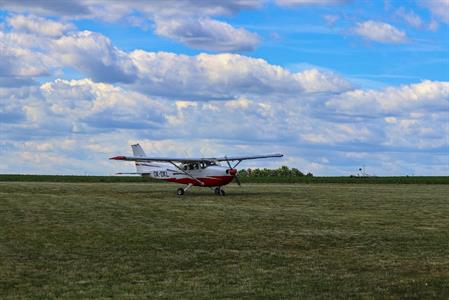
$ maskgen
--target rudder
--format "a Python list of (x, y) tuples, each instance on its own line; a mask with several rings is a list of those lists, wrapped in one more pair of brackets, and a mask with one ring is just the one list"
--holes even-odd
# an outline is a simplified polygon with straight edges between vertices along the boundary
[[(140, 144), (135, 144), (131, 145), (134, 157), (146, 157), (146, 155)], [(137, 172), (140, 173), (145, 173), (146, 169), (142, 164), (142, 162), (140, 162), (136, 161), (135, 163)]]
[(133, 153), (135, 157), (146, 157), (146, 155), (144, 151), (140, 145), (141, 144), (134, 144), (132, 145), (131, 145)]

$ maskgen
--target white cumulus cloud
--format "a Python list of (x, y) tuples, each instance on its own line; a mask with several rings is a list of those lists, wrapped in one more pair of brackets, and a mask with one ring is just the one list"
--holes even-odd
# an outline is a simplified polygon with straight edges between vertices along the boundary
[(259, 42), (258, 36), (254, 33), (249, 32), (242, 28), (236, 28), (224, 22), (215, 20), (208, 18), (180, 18), (176, 19), (156, 18), (156, 32), (157, 34), (174, 40), (187, 45), (193, 48), (220, 51), (245, 51), (254, 50)]
[(51, 55), (53, 55), (64, 65), (70, 66), (82, 72), (97, 81), (112, 82), (132, 82), (135, 78), (136, 69), (127, 54), (119, 49), (113, 46), (110, 40), (104, 36), (100, 34), (88, 31), (82, 31), (67, 35), (53, 41), (51, 45)]
[(0, 31), (0, 86), (14, 86), (33, 85), (35, 82), (33, 77), (46, 76), (51, 74), (54, 63), (53, 59), (45, 54), (38, 51), (34, 51), (25, 47), (21, 47), (19, 44), (15, 43), (10, 34), (6, 34)]
[(401, 87), (389, 87), (382, 90), (363, 90), (359, 89), (346, 92), (326, 102), (327, 107), (346, 113), (359, 114), (369, 113), (372, 116), (376, 114), (397, 114), (406, 113), (412, 111), (423, 111), (431, 112), (444, 111), (449, 106), (449, 82), (437, 82), (428, 80), (420, 83), (400, 86)]
[(63, 35), (67, 31), (74, 29), (73, 25), (58, 22), (40, 17), (33, 16), (15, 15), (17, 16), (8, 17), (7, 20), (8, 25), (12, 27), (14, 31), (28, 33), (40, 36), (59, 37)]
[(276, 3), (282, 6), (297, 6), (316, 5), (338, 5), (347, 3), (351, 0), (276, 0)]
[[(250, 32), (243, 28), (237, 28), (226, 22), (213, 19), (210, 17), (235, 14), (242, 10), (259, 8), (266, 2), (262, 0), (199, 1), (112, 1), (90, 0), (73, 1), (69, 0), (61, 2), (40, 1), (0, 1), (0, 7), (13, 12), (36, 14), (42, 16), (50, 16), (65, 19), (76, 19), (83, 18), (104, 20), (110, 22), (127, 22), (134, 25), (148, 27), (147, 20), (155, 22), (157, 34), (194, 48), (217, 51), (247, 51), (255, 49), (260, 40), (255, 33)], [(56, 35), (68, 28), (62, 28), (58, 23), (36, 17), (26, 17), (20, 16), (11, 19), (11, 24), (17, 28), (31, 32), (41, 32), (41, 34)]]
[(419, 3), (423, 6), (428, 8), (432, 13), (435, 16), (440, 20), (447, 24), (449, 24), (449, 0), (420, 0)]
[[(264, 60), (237, 54), (202, 54), (191, 56), (165, 52), (150, 52), (142, 50), (135, 50), (129, 53), (115, 47), (109, 39), (103, 35), (95, 32), (71, 30), (67, 32), (61, 31), (62, 35), (35, 35), (25, 32), (14, 26), (10, 32), (0, 32), (0, 53), (3, 78), (19, 77), (33, 81), (36, 77), (53, 75), (65, 68), (70, 68), (97, 82), (120, 83), (151, 96), (164, 96), (179, 100), (184, 98), (198, 100), (231, 99), (247, 94), (265, 95), (271, 97), (278, 95), (298, 95), (306, 93), (340, 92), (351, 88), (351, 83), (335, 73), (312, 68), (301, 72), (293, 73), (282, 67), (270, 64)], [(65, 28), (62, 22), (58, 28)], [(8, 82), (1, 84), (7, 86)]]
[(394, 44), (403, 43), (407, 41), (406, 33), (387, 23), (369, 20), (364, 22), (359, 23), (351, 30), (356, 34), (366, 39), (382, 43), (392, 43)]
[[(153, 98), (131, 90), (125, 85), (120, 86), (84, 79), (80, 80), (57, 80), (45, 83), (38, 87), (8, 88), (0, 89), (0, 115), (3, 122), (0, 133), (4, 138), (0, 152), (5, 159), (0, 168), (2, 172), (20, 171), (74, 174), (80, 172), (103, 174), (123, 169), (107, 161), (107, 156), (126, 153), (130, 143), (140, 142), (146, 146), (148, 153), (159, 155), (191, 156), (241, 153), (268, 152), (284, 152), (290, 164), (304, 170), (313, 170), (319, 174), (348, 174), (347, 166), (370, 164), (369, 171), (378, 174), (396, 174), (401, 167), (394, 163), (399, 157), (404, 165), (415, 164), (410, 170), (423, 170), (423, 165), (414, 161), (417, 155), (425, 157), (427, 153), (444, 158), (443, 152), (448, 146), (446, 137), (449, 133), (446, 109), (449, 97), (449, 83), (426, 81), (418, 84), (387, 88), (380, 90), (360, 90), (348, 91), (327, 101), (312, 101), (287, 95), (276, 99), (269, 99), (262, 95), (253, 94), (226, 101), (174, 101), (164, 97)], [(447, 171), (438, 160), (427, 164), (427, 171), (437, 175)], [(23, 157), (23, 166), (11, 165), (6, 162), (10, 156)], [(65, 164), (52, 167), (45, 155), (55, 161), (66, 160)], [(363, 154), (356, 157), (345, 156), (349, 152)], [(321, 95), (309, 96), (320, 99)], [(283, 162), (272, 162), (274, 166)]]
[(417, 15), (414, 11), (405, 9), (404, 7), (401, 7), (396, 10), (396, 15), (401, 18), (408, 24), (417, 28), (421, 28), (424, 24), (424, 23), (419, 15)]
[(160, 52), (156, 53), (137, 50), (132, 52), (130, 56), (137, 67), (139, 80), (135, 82), (137, 90), (150, 94), (168, 96), (180, 99), (184, 97), (199, 100), (229, 99), (248, 94), (263, 95), (270, 97), (278, 95), (298, 95), (310, 92), (340, 92), (348, 89), (352, 86), (348, 81), (334, 73), (311, 69), (296, 73), (292, 73), (282, 67), (270, 64), (262, 59), (258, 59), (236, 54), (202, 54), (195, 56), (178, 55), (173, 53)]

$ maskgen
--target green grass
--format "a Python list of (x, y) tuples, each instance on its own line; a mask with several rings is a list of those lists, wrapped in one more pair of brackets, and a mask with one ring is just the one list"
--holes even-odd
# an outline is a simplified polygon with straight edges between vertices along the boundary
[(153, 182), (161, 182), (158, 180), (146, 177), (136, 176), (92, 176), (70, 175), (34, 175), (12, 174), (0, 174), (0, 182), (56, 182), (79, 183), (118, 183), (122, 182), (124, 183), (128, 182), (132, 183)]
[(325, 183), (348, 184), (449, 184), (449, 176), (402, 176), (380, 177), (345, 177), (341, 176), (329, 177), (310, 177), (306, 176), (298, 177), (280, 177), (282, 176), (274, 177), (241, 177), (241, 182), (256, 183), (297, 183), (314, 184), (316, 183), (321, 184)]
[(0, 299), (33, 298), (111, 298), (211, 299), (232, 298), (257, 299), (372, 298), (448, 298), (449, 292), (449, 185), (344, 184), (246, 184), (240, 188), (234, 185), (226, 187), (227, 197), (216, 197), (207, 189), (192, 189), (181, 199), (174, 194), (178, 185), (146, 183), (76, 183), (0, 182)]
[[(312, 184), (316, 183), (361, 184), (449, 184), (449, 176), (403, 176), (381, 177), (346, 177), (342, 176), (328, 177), (310, 177), (306, 176), (298, 177), (267, 176), (257, 177), (245, 177), (241, 176), (240, 178), (243, 183), (301, 183)], [(109, 183), (132, 182), (136, 183), (151, 182), (160, 182), (159, 180), (137, 176), (86, 176), (64, 175), (32, 175), (10, 174), (0, 174), (0, 182), (14, 182), (18, 181), (25, 182), (71, 182), (80, 183), (84, 182), (99, 183)]]

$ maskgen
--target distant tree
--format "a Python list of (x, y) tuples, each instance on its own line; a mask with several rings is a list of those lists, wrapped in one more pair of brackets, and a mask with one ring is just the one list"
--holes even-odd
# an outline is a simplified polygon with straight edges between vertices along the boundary
[(302, 172), (295, 168), (292, 168), (291, 170), (292, 176), (304, 176), (304, 174)]
[(280, 166), (282, 167), (278, 169), (279, 175), (280, 176), (289, 176), (290, 171), (288, 167), (286, 166)]
[(269, 170), (272, 172), (270, 172), (271, 176), (275, 177), (278, 176), (279, 176), (279, 171), (278, 170), (280, 169), (273, 169)]
[(238, 171), (238, 175), (242, 177), (247, 177), (248, 175), (248, 174), (247, 170), (243, 169), (242, 169)]
[[(295, 168), (290, 169), (288, 166), (282, 166), (276, 169), (270, 169), (266, 168), (260, 169), (259, 168), (251, 169), (249, 168), (245, 170), (245, 169), (240, 170), (238, 174), (243, 177), (275, 177), (280, 176), (284, 177), (297, 176), (305, 176), (303, 172), (302, 172)], [(309, 172), (306, 176), (313, 176), (313, 174)]]
[(262, 171), (259, 169), (254, 169), (251, 174), (253, 175), (251, 176), (260, 177), (262, 175)]
[(262, 176), (266, 177), (271, 175), (271, 171), (269, 169), (265, 168), (262, 170), (261, 171), (261, 176)]
[(306, 174), (306, 176), (311, 177), (313, 177), (313, 174), (309, 172)]

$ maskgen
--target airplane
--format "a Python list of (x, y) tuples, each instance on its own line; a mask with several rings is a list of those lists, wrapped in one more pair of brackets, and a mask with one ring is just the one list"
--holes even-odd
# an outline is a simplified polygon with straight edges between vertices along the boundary
[[(119, 156), (111, 157), (110, 160), (134, 161), (136, 166), (137, 172), (131, 173), (116, 173), (119, 174), (134, 174), (186, 185), (184, 188), (177, 188), (177, 195), (182, 196), (189, 189), (193, 186), (208, 187), (214, 190), (215, 195), (224, 196), (226, 192), (221, 188), (234, 180), (240, 185), (240, 181), (237, 175), (237, 171), (236, 167), (244, 160), (278, 157), (282, 157), (282, 154), (274, 154), (254, 156), (244, 156), (209, 158), (183, 158), (161, 157), (147, 157), (142, 147), (138, 144), (131, 145), (134, 156)], [(226, 162), (227, 166), (222, 166), (220, 162)], [(231, 162), (238, 161), (233, 167), (230, 162)]]

